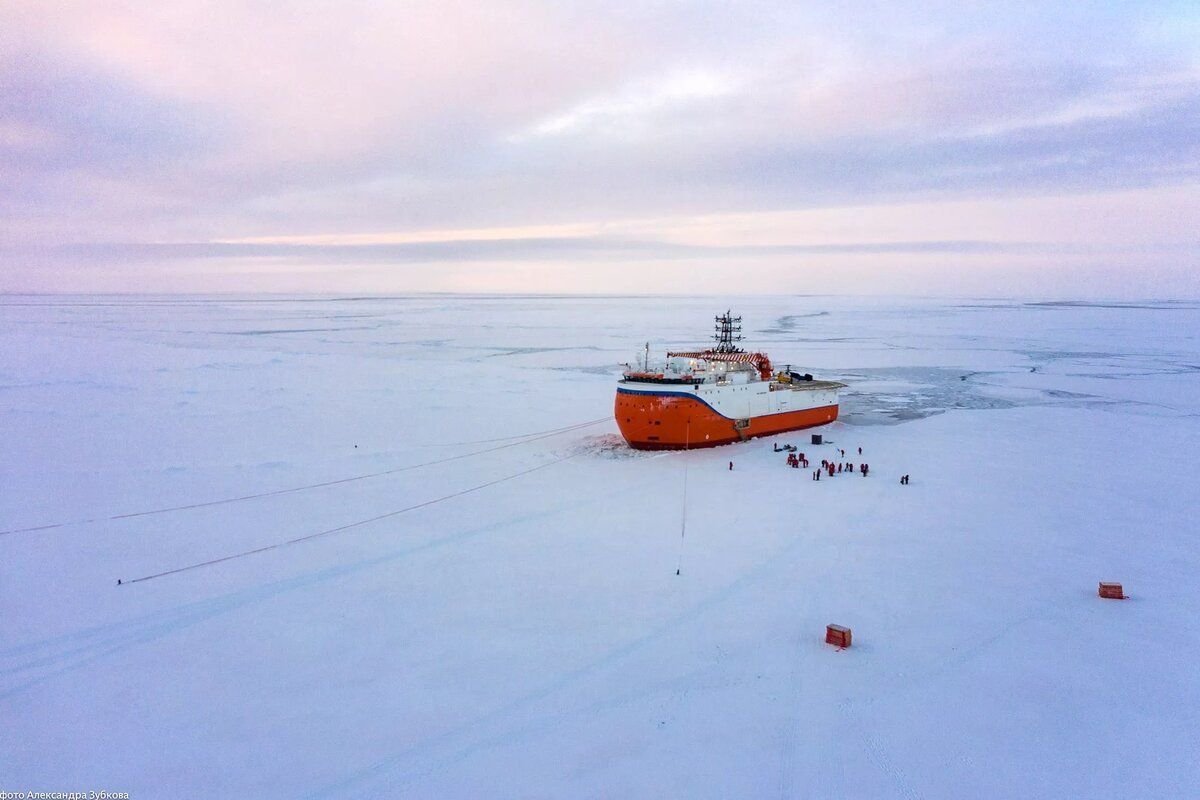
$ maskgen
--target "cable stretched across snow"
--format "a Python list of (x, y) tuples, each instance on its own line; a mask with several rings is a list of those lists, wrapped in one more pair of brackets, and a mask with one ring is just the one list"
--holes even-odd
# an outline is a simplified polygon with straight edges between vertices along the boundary
[(322, 488), (385, 476), (450, 462), (534, 442), (608, 421), (610, 416), (555, 429), (527, 434), (520, 440), (493, 447), (406, 466), (316, 483), (212, 500), (113, 515), (74, 520), (0, 531), (0, 536), (48, 530), (72, 526), (128, 519), (217, 506)]
[(341, 532), (439, 503), (517, 478), (562, 462), (574, 457), (578, 454), (570, 454), (518, 472), (433, 499), (382, 514), (315, 533), (261, 547), (200, 562), (125, 581), (118, 581), (119, 586), (129, 585), (221, 563), (300, 543)]

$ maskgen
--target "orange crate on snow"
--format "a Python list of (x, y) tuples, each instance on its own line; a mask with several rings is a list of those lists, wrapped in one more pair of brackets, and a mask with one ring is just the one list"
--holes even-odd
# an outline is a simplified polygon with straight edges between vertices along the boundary
[(852, 634), (851, 629), (835, 624), (829, 624), (827, 627), (825, 642), (829, 644), (845, 648), (851, 646)]

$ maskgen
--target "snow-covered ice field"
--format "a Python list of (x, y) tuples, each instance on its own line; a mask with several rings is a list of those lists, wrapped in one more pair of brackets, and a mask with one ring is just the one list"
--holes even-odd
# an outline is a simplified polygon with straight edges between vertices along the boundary
[[(826, 298), (539, 298), (535, 297), (253, 298), (7, 296), (0, 299), (0, 651), (0, 791), (115, 791), (135, 797), (688, 798), (1194, 797), (1200, 794), (1200, 525), (1200, 303), (1086, 304)], [(833, 444), (809, 446), (807, 432), (692, 453), (638, 453), (623, 448), (611, 418), (615, 378), (648, 338), (653, 349), (700, 343), (726, 306), (745, 316), (747, 344), (820, 376), (846, 381), (842, 420), (822, 430)], [(788, 469), (771, 442), (795, 442), (816, 462), (841, 448), (872, 471), (812, 482), (809, 471)], [(116, 584), (377, 518), (318, 538), (140, 582)], [(851, 626), (855, 645), (842, 652), (822, 642), (829, 622)], [(1099, 600), (1099, 580), (1122, 581), (1130, 600)], [(128, 514), (266, 493), (263, 497), (140, 516)], [(680, 537), (685, 468), (688, 524)], [(385, 515), (472, 488), (442, 502)]]

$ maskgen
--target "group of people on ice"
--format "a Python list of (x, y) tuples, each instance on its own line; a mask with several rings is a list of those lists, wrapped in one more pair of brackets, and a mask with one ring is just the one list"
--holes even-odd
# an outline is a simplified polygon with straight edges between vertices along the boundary
[[(843, 472), (852, 473), (856, 471), (854, 462), (834, 462), (826, 460), (822, 460), (820, 469), (814, 471), (813, 476), (813, 480), (820, 480), (822, 472), (827, 472), (830, 478)], [(867, 477), (869, 473), (869, 464), (865, 463), (858, 464), (858, 471), (863, 477)]]
[[(820, 468), (812, 472), (812, 479), (819, 482), (824, 472), (829, 478), (844, 472), (852, 473), (857, 472), (865, 478), (869, 475), (870, 467), (869, 463), (860, 463), (856, 464), (852, 461), (840, 461), (836, 462), (826, 459), (822, 459)], [(797, 452), (795, 446), (786, 444), (781, 447), (777, 442), (774, 446), (774, 452), (787, 452), (787, 463), (790, 468), (807, 468), (811, 465), (803, 452)], [(909, 481), (909, 475), (905, 474), (900, 479), (901, 485), (907, 485)], [(845, 449), (838, 449), (839, 455), (843, 460), (846, 456)], [(861, 445), (857, 450), (858, 455), (863, 455)], [(732, 461), (729, 468), (732, 469)]]

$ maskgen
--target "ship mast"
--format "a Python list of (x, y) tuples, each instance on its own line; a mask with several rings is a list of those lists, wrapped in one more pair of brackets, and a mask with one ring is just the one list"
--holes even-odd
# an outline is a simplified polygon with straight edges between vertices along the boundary
[(703, 351), (668, 352), (666, 357), (682, 357), (704, 359), (720, 362), (753, 364), (762, 380), (768, 380), (772, 374), (771, 360), (762, 352), (748, 353), (735, 343), (742, 341), (742, 317), (733, 317), (728, 310), (725, 314), (715, 317), (715, 345)]
[(717, 343), (713, 351), (717, 353), (739, 353), (745, 352), (734, 344), (744, 339), (741, 333), (742, 316), (733, 317), (728, 309), (725, 315), (715, 316), (715, 334), (713, 338)]

